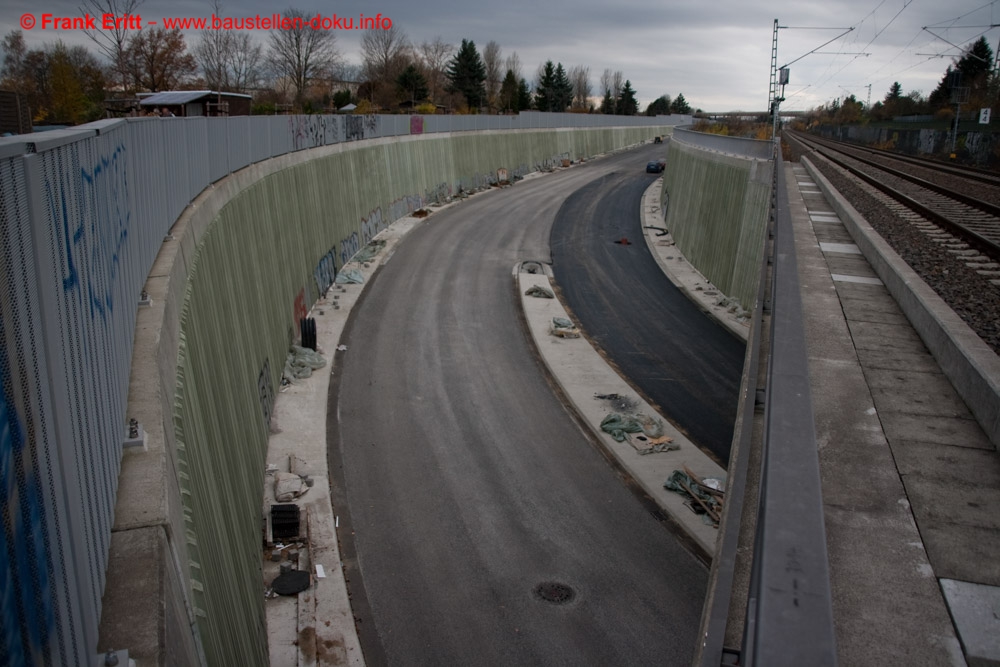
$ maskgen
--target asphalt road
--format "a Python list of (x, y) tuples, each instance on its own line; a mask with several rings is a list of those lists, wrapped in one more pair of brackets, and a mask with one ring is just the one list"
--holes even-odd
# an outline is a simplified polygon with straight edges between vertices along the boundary
[[(640, 170), (662, 147), (650, 146), (479, 196), (429, 217), (408, 235), (369, 285), (345, 332), (347, 351), (339, 354), (331, 389), (329, 427), (332, 472), (342, 480), (333, 491), (349, 584), (366, 658), (371, 665), (682, 665), (691, 662), (708, 573), (624, 485), (554, 395), (519, 322), (510, 269), (519, 260), (548, 259), (550, 227), (565, 196), (612, 170)], [(572, 587), (575, 596), (564, 605), (542, 601), (533, 593), (538, 584), (555, 581)]]
[[(640, 211), (642, 193), (656, 177), (628, 164), (580, 188), (567, 198), (557, 214), (551, 237), (553, 270), (566, 302), (586, 333), (644, 396), (698, 445), (726, 467), (736, 415), (745, 344), (709, 318), (669, 281), (650, 253), (642, 235)], [(625, 238), (630, 245), (615, 242)]]

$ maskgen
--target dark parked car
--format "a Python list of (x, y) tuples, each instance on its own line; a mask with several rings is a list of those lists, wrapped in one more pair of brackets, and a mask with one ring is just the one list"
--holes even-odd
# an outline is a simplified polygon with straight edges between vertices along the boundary
[(657, 161), (650, 161), (646, 166), (646, 173), (662, 173), (664, 165), (662, 165)]

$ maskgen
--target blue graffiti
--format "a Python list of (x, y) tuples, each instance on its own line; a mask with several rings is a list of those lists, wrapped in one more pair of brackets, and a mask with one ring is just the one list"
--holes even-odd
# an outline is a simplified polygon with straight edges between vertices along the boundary
[[(38, 661), (26, 659), (29, 655), (41, 658), (48, 653), (48, 646), (56, 626), (50, 581), (50, 560), (44, 537), (46, 520), (38, 477), (32, 465), (23, 427), (7, 389), (7, 382), (0, 384), (0, 514), (9, 517), (9, 530), (0, 525), (0, 616), (3, 620), (0, 635), (0, 652), (5, 664), (28, 664)], [(3, 344), (0, 339), (0, 369), (9, 369)]]
[[(119, 144), (109, 156), (101, 157), (91, 169), (81, 168), (81, 191), (79, 197), (63, 189), (53, 192), (53, 187), (47, 183), (50, 206), (59, 210), (52, 210), (53, 218), (62, 222), (66, 269), (62, 283), (65, 291), (81, 288), (85, 291), (92, 319), (99, 317), (104, 321), (114, 310), (114, 287), (121, 261), (121, 255), (127, 241), (131, 222), (128, 198), (128, 184), (124, 144)], [(71, 220), (70, 201), (78, 206), (77, 218)]]
[(360, 250), (361, 246), (357, 232), (352, 232), (352, 234), (340, 242), (340, 252), (341, 264), (342, 266), (348, 262), (352, 256)]
[(336, 276), (336, 254), (334, 248), (329, 251), (319, 262), (314, 271), (314, 278), (320, 295), (324, 294), (333, 283)]
[(369, 213), (368, 217), (361, 220), (361, 243), (368, 244), (380, 232), (387, 227), (383, 217), (381, 207), (379, 207)]

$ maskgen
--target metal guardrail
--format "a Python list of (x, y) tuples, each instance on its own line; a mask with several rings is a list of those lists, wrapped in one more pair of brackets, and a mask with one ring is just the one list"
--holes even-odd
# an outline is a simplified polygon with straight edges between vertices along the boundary
[[(774, 238), (773, 257), (765, 256), (744, 377), (743, 402), (736, 436), (727, 501), (702, 622), (702, 638), (697, 664), (708, 667), (728, 664), (774, 666), (836, 666), (837, 660), (819, 469), (795, 248), (784, 173), (780, 155), (775, 156)], [(756, 406), (761, 400), (757, 382), (764, 333), (764, 315), (770, 314), (766, 380), (763, 390), (763, 433), (760, 444), (760, 470), (750, 468)], [(740, 520), (748, 514), (742, 502), (753, 486), (757, 488), (756, 527), (754, 536), (741, 535)], [(752, 539), (753, 562), (748, 589), (736, 590), (738, 556), (752, 548), (747, 539)], [(728, 626), (742, 622), (742, 646), (724, 646)], [(734, 618), (734, 602), (746, 595), (745, 618)], [(769, 285), (764, 279), (772, 262)]]
[(792, 665), (834, 666), (837, 662), (818, 456), (795, 247), (783, 165), (779, 156), (775, 161), (776, 177), (774, 276), (772, 284), (772, 320), (759, 507), (742, 665)]
[(773, 142), (739, 137), (733, 137), (700, 132), (684, 128), (675, 128), (672, 135), (672, 140), (688, 145), (709, 150), (737, 156), (762, 160), (771, 160), (773, 151)]

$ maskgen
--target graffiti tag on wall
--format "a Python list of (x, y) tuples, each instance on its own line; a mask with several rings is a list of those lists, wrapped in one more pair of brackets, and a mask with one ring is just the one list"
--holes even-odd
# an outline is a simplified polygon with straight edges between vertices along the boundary
[(109, 155), (102, 156), (90, 167), (80, 168), (81, 195), (78, 199), (62, 180), (55, 182), (46, 179), (45, 187), (52, 220), (61, 227), (65, 256), (62, 285), (65, 291), (82, 290), (90, 309), (91, 319), (107, 320), (114, 308), (114, 287), (131, 224), (124, 144), (118, 144)]
[(336, 246), (321, 258), (314, 270), (314, 277), (319, 295), (323, 295), (334, 282), (336, 275)]
[[(0, 522), (0, 615), (3, 619), (4, 632), (0, 639), (1, 655), (6, 654), (6, 664), (41, 664), (41, 658), (49, 653), (48, 646), (55, 628), (53, 597), (49, 575), (52, 564), (45, 541), (45, 512), (38, 475), (32, 465), (27, 436), (13, 401), (7, 390), (7, 378), (0, 378), (0, 516), (7, 520)], [(0, 368), (8, 368), (3, 343), (0, 339)]]
[(361, 244), (357, 232), (353, 232), (339, 243), (341, 263), (342, 266), (348, 262), (352, 256), (360, 250)]
[(346, 124), (345, 141), (353, 141), (377, 136), (378, 122), (378, 117), (375, 115), (353, 115), (344, 117)]

